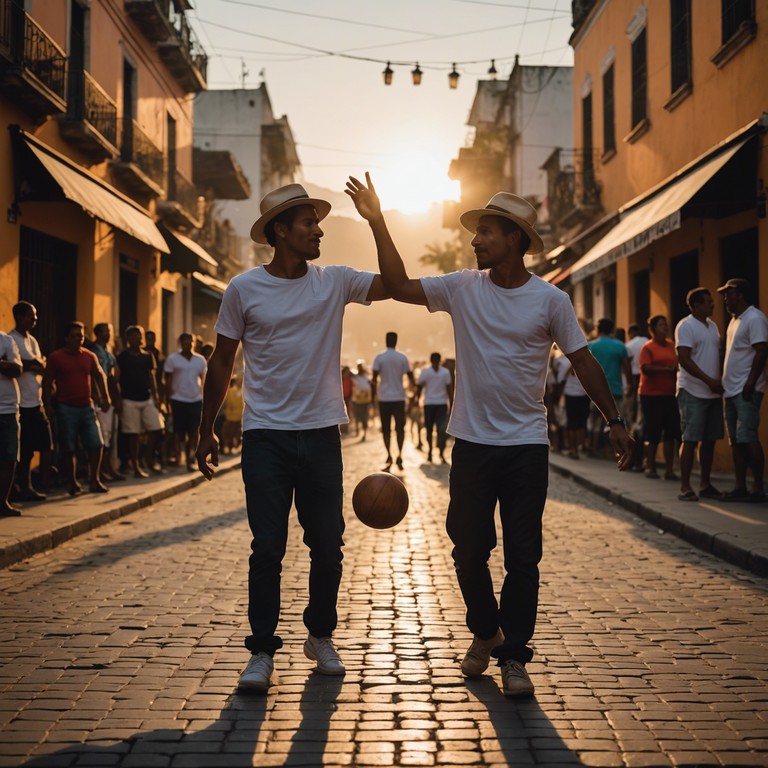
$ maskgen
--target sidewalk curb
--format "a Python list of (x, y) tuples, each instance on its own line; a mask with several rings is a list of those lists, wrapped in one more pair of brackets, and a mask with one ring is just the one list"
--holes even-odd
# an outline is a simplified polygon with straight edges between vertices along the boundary
[(591, 491), (621, 506), (657, 527), (682, 539), (702, 550), (732, 564), (736, 565), (762, 577), (768, 577), (768, 557), (760, 553), (752, 551), (732, 539), (730, 534), (725, 531), (712, 534), (682, 521), (675, 516), (666, 514), (653, 507), (637, 501), (622, 493), (617, 493), (569, 469), (550, 462), (549, 467), (562, 476), (572, 480)]
[[(77, 519), (68, 521), (50, 530), (26, 537), (0, 547), (0, 568), (6, 568), (32, 556), (46, 552), (77, 536), (137, 511), (148, 507), (170, 497), (191, 489), (205, 482), (205, 478), (200, 473), (190, 477), (181, 477), (176, 481), (154, 491), (149, 486), (147, 491), (124, 500), (120, 504), (101, 511), (88, 513)], [(223, 475), (240, 468), (242, 462), (238, 461), (216, 469), (217, 476)]]

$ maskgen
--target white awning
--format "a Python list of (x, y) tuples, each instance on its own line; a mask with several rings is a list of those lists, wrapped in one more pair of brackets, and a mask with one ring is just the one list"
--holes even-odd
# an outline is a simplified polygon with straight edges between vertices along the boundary
[(85, 169), (81, 168), (70, 161), (64, 156), (24, 133), (23, 137), (26, 145), (67, 199), (77, 204), (87, 213), (96, 218), (111, 224), (122, 231), (164, 253), (169, 253), (169, 248), (153, 220), (148, 213), (127, 197)]
[(192, 272), (192, 278), (204, 286), (220, 296), (222, 297), (227, 287), (227, 283), (224, 282), (199, 272)]
[(654, 241), (680, 228), (682, 207), (709, 181), (726, 165), (749, 139), (744, 139), (681, 177), (672, 181), (646, 201), (620, 210), (620, 221), (580, 259), (571, 268), (570, 276), (573, 283), (579, 282), (620, 260), (646, 247)]

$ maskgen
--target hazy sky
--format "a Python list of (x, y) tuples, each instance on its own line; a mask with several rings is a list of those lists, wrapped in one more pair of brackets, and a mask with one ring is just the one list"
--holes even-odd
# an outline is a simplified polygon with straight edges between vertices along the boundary
[[(242, 67), (247, 68), (246, 87), (258, 86), (262, 69), (275, 113), (287, 115), (295, 137), (306, 180), (334, 189), (342, 189), (348, 174), (370, 170), (386, 206), (412, 211), (435, 200), (458, 197), (458, 185), (447, 178), (448, 165), (470, 134), (466, 123), (478, 79), (486, 78), (492, 57), (501, 78), (507, 78), (517, 53), (524, 64), (572, 65), (572, 52), (567, 42), (571, 32), (569, 0), (286, 0), (195, 0), (190, 19), (209, 56), (208, 88), (217, 89), (242, 87)], [(448, 89), (448, 76), (454, 61), (461, 76), (457, 90)], [(389, 59), (394, 70), (393, 84), (385, 88), (381, 72)], [(420, 87), (411, 84), (411, 72), (417, 61), (424, 73)], [(369, 62), (332, 54), (342, 54), (373, 59)]]

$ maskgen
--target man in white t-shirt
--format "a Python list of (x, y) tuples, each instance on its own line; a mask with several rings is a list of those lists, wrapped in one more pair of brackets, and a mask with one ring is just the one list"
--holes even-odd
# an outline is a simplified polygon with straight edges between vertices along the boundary
[(448, 462), (444, 455), (447, 438), (447, 427), (449, 410), (453, 396), (453, 384), (451, 375), (449, 370), (441, 365), (441, 356), (439, 352), (433, 352), (430, 357), (430, 365), (420, 372), (416, 390), (412, 399), (417, 403), (423, 390), (424, 393), (424, 416), (428, 450), (427, 461), (432, 462), (433, 430), (437, 426), (437, 446), (440, 459), (442, 463)]
[[(695, 502), (699, 497), (721, 499), (723, 494), (711, 484), (711, 471), (716, 441), (724, 437), (720, 351), (720, 334), (717, 326), (711, 319), (714, 309), (714, 300), (706, 287), (697, 287), (688, 292), (686, 300), (692, 313), (680, 321), (675, 330), (675, 344), (679, 362), (677, 378), (677, 398), (682, 434), (680, 450), (681, 488), (679, 499)], [(700, 473), (700, 489), (698, 495), (692, 489), (690, 479), (697, 445), (699, 453)]]
[(273, 655), (283, 644), (276, 632), (280, 609), (280, 576), (293, 498), (310, 552), (309, 602), (303, 616), (309, 635), (303, 650), (323, 674), (341, 675), (346, 671), (330, 638), (337, 624), (336, 602), (341, 577), (344, 524), (340, 424), (348, 422), (342, 391), (340, 354), (343, 316), (347, 303), (366, 304), (389, 297), (379, 275), (341, 266), (317, 267), (323, 233), (319, 223), (331, 210), (330, 202), (311, 198), (300, 184), (290, 184), (268, 193), (260, 203), (261, 215), (250, 230), (253, 241), (274, 247), (273, 261), (234, 277), (225, 291), (216, 325), (217, 343), (209, 362), (204, 391), (202, 422), (197, 457), (200, 472), (209, 480), (218, 461), (218, 444), (213, 431), (214, 421), (227, 392), (238, 346), (242, 343), (244, 359), (242, 469), (252, 538), (249, 577), (249, 618), (251, 633), (244, 642), (252, 657), (238, 684), (244, 690), (266, 691), (274, 668)]
[(188, 470), (194, 470), (193, 456), (197, 446), (202, 410), (202, 401), (203, 385), (207, 368), (206, 360), (204, 356), (193, 351), (193, 334), (184, 332), (178, 338), (180, 349), (167, 357), (164, 364), (165, 392), (172, 415), (174, 440), (174, 452), (177, 465), (180, 465), (181, 442), (184, 441), (186, 462)]
[(412, 386), (416, 386), (408, 357), (395, 349), (398, 337), (395, 332), (388, 332), (385, 337), (386, 351), (376, 356), (373, 363), (373, 372), (372, 387), (374, 401), (378, 400), (383, 440), (387, 452), (384, 469), (388, 470), (392, 463), (391, 447), (391, 425), (394, 418), (398, 454), (396, 462), (398, 468), (403, 469), (402, 451), (405, 431), (405, 390), (402, 377), (407, 376)]
[[(362, 217), (369, 221), (376, 243), (380, 269), (385, 285), (395, 299), (451, 314), (456, 340), (456, 389), (448, 431), (454, 438), (447, 523), (459, 583), (467, 609), (467, 625), (475, 637), (461, 665), (465, 676), (482, 675), (493, 655), (500, 665), (504, 693), (509, 696), (530, 696), (535, 689), (524, 667), (534, 654), (528, 645), (534, 632), (538, 598), (538, 565), (542, 551), (542, 516), (547, 492), (549, 451), (544, 393), (550, 351), (553, 341), (569, 357), (578, 377), (606, 419), (620, 470), (631, 461), (632, 443), (600, 365), (591, 354), (567, 294), (525, 270), (523, 254), (540, 252), (544, 245), (535, 229), (536, 211), (525, 199), (499, 191), (484, 208), (463, 213), (460, 223), (472, 232), (478, 269), (410, 280), (388, 231), (370, 177), (366, 174), (367, 186), (351, 176), (346, 190)], [(494, 512), (498, 501), (502, 526), (506, 576), (498, 604), (487, 564), (496, 543)]]
[(46, 499), (46, 494), (34, 489), (31, 480), (31, 464), (35, 452), (40, 452), (40, 478), (43, 489), (50, 487), (53, 452), (53, 443), (50, 424), (43, 407), (41, 392), (41, 377), (45, 370), (45, 361), (36, 338), (30, 333), (37, 323), (37, 311), (35, 306), (22, 300), (12, 307), (15, 325), (10, 334), (18, 347), (24, 371), (17, 381), (20, 394), (19, 414), (20, 436), (19, 465), (16, 472), (16, 480), (22, 501), (41, 501)]
[(17, 345), (10, 335), (0, 332), (0, 517), (20, 516), (22, 511), (10, 504), (9, 499), (19, 455), (20, 428), (19, 423), (19, 390), (17, 382), (23, 371), (23, 366)]
[[(764, 466), (764, 453), (759, 437), (760, 407), (766, 386), (765, 370), (768, 359), (768, 317), (750, 303), (752, 287), (745, 279), (731, 278), (717, 290), (724, 296), (726, 310), (731, 314), (726, 336), (726, 349), (723, 373), (723, 382), (725, 402), (725, 417), (734, 464), (735, 488), (724, 495), (727, 501), (761, 502), (766, 500), (763, 482)], [(751, 470), (753, 477), (752, 493), (747, 490), (747, 467)]]

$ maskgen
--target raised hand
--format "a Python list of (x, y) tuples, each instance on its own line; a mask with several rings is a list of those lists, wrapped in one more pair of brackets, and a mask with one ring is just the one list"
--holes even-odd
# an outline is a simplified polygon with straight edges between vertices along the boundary
[(346, 186), (345, 193), (350, 196), (359, 214), (369, 222), (381, 216), (381, 205), (373, 184), (371, 180), (369, 172), (366, 172), (366, 185), (354, 177), (350, 176)]

